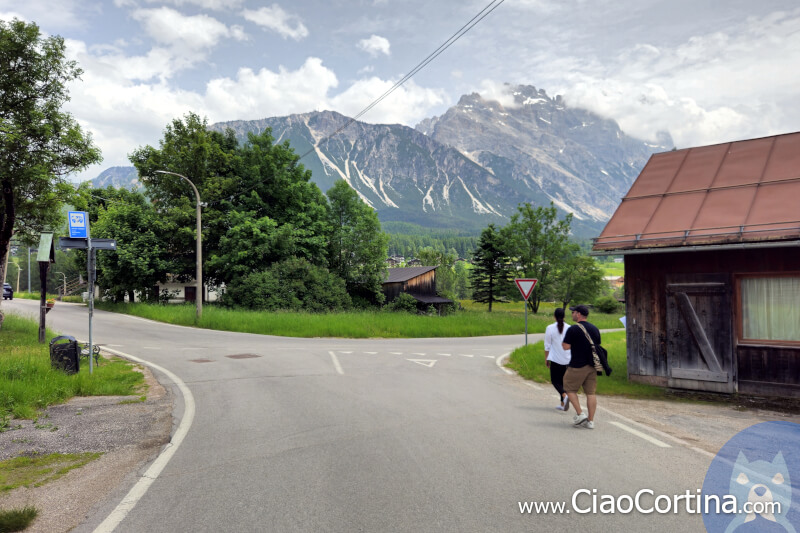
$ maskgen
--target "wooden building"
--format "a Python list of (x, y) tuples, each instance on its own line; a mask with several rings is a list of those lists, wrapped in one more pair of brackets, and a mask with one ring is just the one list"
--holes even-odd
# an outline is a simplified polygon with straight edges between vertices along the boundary
[(453, 304), (452, 300), (438, 296), (436, 292), (435, 271), (437, 267), (429, 266), (418, 266), (416, 267), (394, 268), (387, 268), (388, 278), (383, 284), (383, 290), (387, 303), (395, 299), (402, 293), (407, 293), (417, 300), (419, 308), (423, 309), (432, 304), (440, 313), (442, 305)]
[(800, 132), (784, 135), (662, 153), (653, 155), (594, 244), (595, 252), (625, 256), (625, 293), (627, 305), (627, 341), (628, 373), (631, 380), (676, 388), (744, 394), (800, 397), (800, 196)]

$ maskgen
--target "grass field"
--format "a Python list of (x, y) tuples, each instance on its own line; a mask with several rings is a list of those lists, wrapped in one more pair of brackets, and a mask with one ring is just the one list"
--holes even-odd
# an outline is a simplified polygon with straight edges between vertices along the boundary
[[(465, 310), (446, 316), (434, 316), (378, 311), (349, 312), (322, 314), (287, 312), (264, 312), (228, 309), (211, 305), (204, 306), (202, 319), (198, 325), (195, 321), (195, 309), (193, 305), (163, 305), (140, 303), (113, 304), (105, 303), (98, 304), (98, 308), (137, 316), (168, 323), (218, 330), (297, 337), (380, 338), (467, 337), (478, 336), (520, 334), (525, 332), (524, 308), (521, 303), (500, 304), (490, 314), (472, 302), (466, 302)], [(528, 314), (528, 333), (543, 333), (548, 324), (552, 323), (552, 307), (540, 309), (539, 314)], [(592, 313), (592, 323), (604, 329), (621, 327), (618, 314), (610, 315)]]
[[(21, 291), (14, 293), (14, 298), (26, 299), (31, 300), (40, 300), (40, 296), (41, 296), (39, 292), (29, 292)], [(78, 303), (82, 303), (82, 297), (79, 295), (70, 295), (63, 297), (61, 301), (67, 302)], [(53, 299), (58, 300), (58, 295), (48, 293), (46, 297), (48, 299)]]
[[(602, 395), (616, 395), (641, 398), (664, 398), (665, 394), (664, 389), (652, 386), (629, 382), (627, 378), (627, 361), (625, 331), (605, 333), (602, 336), (602, 344), (608, 351), (608, 359), (613, 373), (609, 376), (598, 376), (598, 387), (597, 394)], [(513, 351), (509, 359), (508, 367), (514, 370), (522, 377), (536, 382), (550, 384), (549, 369), (546, 365), (544, 353), (544, 342), (539, 342), (521, 347)]]
[(49, 340), (56, 335), (48, 329), (45, 344), (38, 343), (38, 324), (32, 320), (7, 313), (0, 334), (0, 384), (0, 431), (7, 430), (12, 416), (18, 418), (34, 418), (40, 410), (52, 404), (61, 403), (74, 396), (117, 395), (131, 395), (140, 393), (144, 382), (142, 373), (134, 370), (132, 364), (121, 359), (101, 360), (101, 364), (95, 368), (93, 374), (89, 374), (88, 365), (82, 365), (79, 373), (70, 376), (51, 367), (49, 352)]

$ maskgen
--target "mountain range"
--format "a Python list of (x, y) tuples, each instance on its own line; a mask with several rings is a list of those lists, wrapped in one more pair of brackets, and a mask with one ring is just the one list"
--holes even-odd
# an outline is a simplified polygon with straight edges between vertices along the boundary
[[(258, 133), (270, 127), (277, 143), (288, 140), (297, 154), (307, 154), (300, 162), (312, 172), (312, 179), (325, 192), (339, 179), (344, 179), (366, 203), (376, 209), (381, 221), (404, 221), (428, 227), (454, 228), (478, 231), (490, 223), (505, 224), (521, 202), (547, 206), (552, 201), (562, 213), (573, 213), (573, 232), (580, 237), (597, 236), (652, 153), (672, 149), (670, 136), (663, 133), (655, 144), (626, 136), (615, 122), (584, 109), (567, 107), (560, 96), (553, 98), (533, 86), (506, 86), (508, 96), (502, 103), (473, 94), (465, 95), (441, 116), (425, 119), (414, 128), (401, 125), (371, 124), (355, 121), (335, 112), (322, 111), (256, 120), (240, 120), (213, 124), (210, 128), (221, 132), (230, 127), (242, 142), (249, 132)], [(93, 180), (94, 187), (119, 186), (137, 177), (133, 167), (112, 167)]]

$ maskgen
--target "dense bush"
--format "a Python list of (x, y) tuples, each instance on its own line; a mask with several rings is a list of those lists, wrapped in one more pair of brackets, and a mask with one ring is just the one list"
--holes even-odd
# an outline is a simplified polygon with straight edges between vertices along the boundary
[(412, 296), (406, 293), (401, 293), (399, 296), (384, 306), (384, 309), (391, 311), (400, 312), (417, 313), (417, 300)]
[(609, 314), (616, 312), (619, 306), (619, 302), (612, 296), (604, 296), (595, 300), (594, 306), (598, 311)]
[(345, 289), (344, 280), (332, 274), (326, 269), (312, 264), (301, 258), (291, 258), (273, 264), (265, 271), (255, 272), (234, 281), (228, 286), (222, 300), (224, 305), (231, 307), (242, 307), (250, 309), (272, 311), (281, 310), (322, 312), (348, 310), (352, 305), (351, 300)]

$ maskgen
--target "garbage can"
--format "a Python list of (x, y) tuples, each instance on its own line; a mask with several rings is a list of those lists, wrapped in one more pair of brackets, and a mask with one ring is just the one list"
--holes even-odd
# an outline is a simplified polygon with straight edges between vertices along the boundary
[[(50, 351), (51, 367), (62, 370), (68, 374), (73, 374), (79, 372), (79, 359), (80, 349), (77, 341), (74, 337), (68, 336), (60, 336), (52, 339), (50, 343)], [(66, 342), (58, 342), (60, 341), (68, 341)]]

